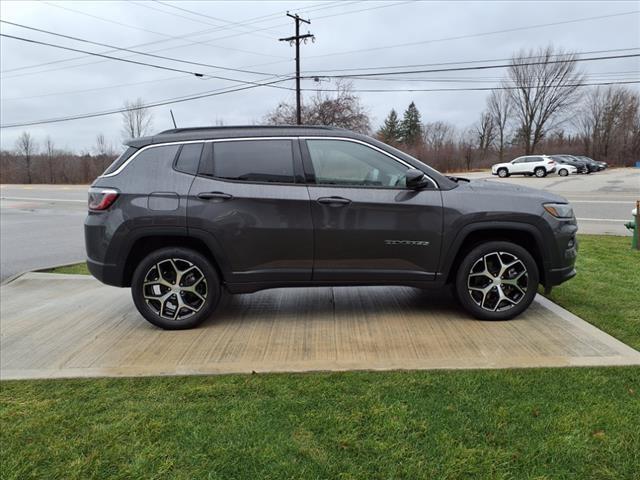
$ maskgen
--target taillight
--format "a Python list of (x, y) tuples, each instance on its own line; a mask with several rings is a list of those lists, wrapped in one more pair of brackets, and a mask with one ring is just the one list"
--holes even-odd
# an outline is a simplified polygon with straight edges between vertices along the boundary
[(119, 193), (116, 189), (98, 188), (90, 188), (88, 192), (88, 207), (90, 211), (102, 211), (108, 209), (115, 201), (119, 197)]
[(551, 160), (547, 162), (549, 165), (554, 165), (555, 163), (555, 161)]

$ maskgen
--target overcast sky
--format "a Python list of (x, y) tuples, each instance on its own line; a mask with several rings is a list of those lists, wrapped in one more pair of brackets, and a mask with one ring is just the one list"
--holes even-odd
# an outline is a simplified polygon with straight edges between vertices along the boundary
[[(302, 46), (302, 71), (327, 72), (334, 69), (382, 67), (509, 58), (516, 50), (542, 47), (551, 43), (566, 50), (583, 52), (640, 47), (640, 1), (599, 1), (536, 2), (504, 1), (436, 2), (320, 1), (314, 2), (174, 1), (1, 1), (2, 20), (97, 42), (210, 65), (250, 70), (257, 73), (230, 71), (120, 52), (109, 54), (176, 69), (260, 83), (279, 75), (288, 76), (294, 71), (294, 47), (277, 39), (293, 34), (293, 21), (285, 16), (286, 11), (298, 12), (312, 21), (305, 29), (316, 35), (316, 42)], [(122, 62), (1, 37), (1, 121), (2, 125), (117, 109), (126, 101), (140, 97), (147, 103), (245, 84)], [(179, 126), (260, 123), (266, 112), (282, 101), (295, 102), (293, 90), (261, 87), (152, 109), (154, 132), (172, 127), (168, 108), (172, 108)], [(487, 91), (410, 92), (359, 93), (377, 128), (392, 107), (402, 112), (413, 99), (425, 121), (445, 120), (463, 128), (473, 123), (484, 107)], [(59, 123), (0, 130), (2, 148), (13, 149), (17, 135), (27, 129), (40, 143), (49, 134), (58, 147), (90, 151), (99, 132), (116, 145), (121, 145), (121, 118), (119, 114)], [(497, 85), (504, 69), (421, 74), (399, 81), (355, 80), (355, 89), (408, 89), (488, 87)], [(580, 63), (590, 82), (640, 80), (640, 61), (636, 58)], [(1, 33), (93, 52), (107, 52), (106, 48), (2, 23)], [(332, 81), (303, 80), (303, 89), (334, 88)], [(640, 50), (609, 53), (614, 55), (639, 53)], [(278, 85), (293, 88), (293, 80)], [(582, 18), (610, 16), (586, 21)], [(558, 25), (539, 25), (572, 21)]]

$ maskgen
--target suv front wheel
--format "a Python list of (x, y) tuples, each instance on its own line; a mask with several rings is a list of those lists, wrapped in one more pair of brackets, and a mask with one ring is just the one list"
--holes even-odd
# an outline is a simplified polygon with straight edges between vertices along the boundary
[(154, 251), (142, 260), (133, 274), (131, 290), (134, 302), (138, 310), (147, 321), (161, 328), (169, 330), (188, 329), (196, 326), (209, 317), (215, 309), (220, 299), (221, 293), (220, 281), (216, 271), (206, 257), (196, 251), (184, 248), (172, 247)]
[(511, 242), (491, 241), (472, 249), (464, 258), (458, 270), (456, 278), (456, 295), (465, 309), (477, 318), (485, 320), (505, 320), (513, 318), (523, 312), (532, 303), (537, 290), (539, 279), (538, 269), (534, 259), (527, 250)]

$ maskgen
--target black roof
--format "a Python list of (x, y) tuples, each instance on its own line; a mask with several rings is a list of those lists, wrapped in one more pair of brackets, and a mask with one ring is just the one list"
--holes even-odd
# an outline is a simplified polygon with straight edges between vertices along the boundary
[(151, 144), (201, 140), (249, 137), (276, 137), (319, 136), (353, 138), (365, 141), (402, 159), (414, 167), (424, 170), (437, 182), (441, 189), (447, 190), (458, 186), (454, 182), (425, 164), (402, 152), (373, 138), (341, 128), (328, 126), (301, 126), (293, 125), (271, 126), (218, 126), (183, 128), (166, 130), (155, 135), (128, 140), (125, 144), (138, 149)]
[(340, 136), (358, 138), (359, 134), (341, 128), (328, 126), (298, 126), (294, 125), (268, 126), (253, 125), (251, 126), (209, 126), (171, 129), (163, 131), (155, 135), (130, 139), (124, 144), (138, 148), (151, 144), (181, 141), (200, 140), (249, 136), (253, 137), (260, 136), (302, 136), (306, 135), (321, 136)]

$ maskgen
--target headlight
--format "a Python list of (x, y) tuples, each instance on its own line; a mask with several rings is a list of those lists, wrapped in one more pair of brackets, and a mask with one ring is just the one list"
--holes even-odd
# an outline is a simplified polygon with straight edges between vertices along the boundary
[(556, 218), (572, 218), (574, 215), (572, 207), (568, 204), (548, 203), (543, 205), (546, 211)]

